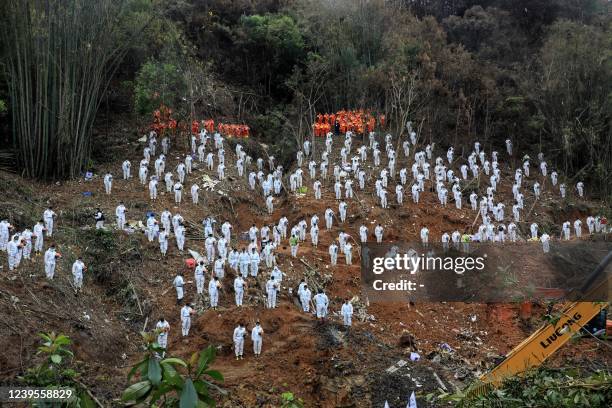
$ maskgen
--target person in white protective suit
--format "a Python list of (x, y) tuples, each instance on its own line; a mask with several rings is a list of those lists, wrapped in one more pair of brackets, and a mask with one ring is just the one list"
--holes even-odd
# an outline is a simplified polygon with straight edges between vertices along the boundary
[(545, 232), (541, 235), (540, 240), (542, 244), (543, 250), (544, 253), (548, 253), (550, 250), (550, 236)]
[(107, 173), (104, 177), (104, 179), (103, 180), (106, 194), (109, 195), (111, 194), (113, 177), (111, 173)]
[(216, 310), (218, 306), (219, 292), (219, 291), (221, 284), (219, 281), (218, 277), (215, 276), (210, 282), (209, 285), (208, 290), (209, 288), (210, 305), (213, 310)]
[(276, 307), (277, 293), (279, 289), (279, 284), (275, 281), (274, 276), (271, 276), (269, 280), (266, 283), (267, 303), (266, 307), (271, 309)]
[(196, 291), (198, 295), (202, 295), (204, 290), (205, 279), (205, 275), (207, 271), (205, 265), (204, 260), (200, 259), (194, 271), (194, 277), (196, 285)]
[(347, 328), (351, 326), (352, 324), (353, 307), (349, 299), (346, 299), (344, 304), (342, 305), (341, 310), (341, 314), (343, 318), (343, 323)]
[(177, 274), (177, 275), (173, 281), (173, 286), (175, 287), (177, 298), (176, 304), (179, 305), (182, 303), (184, 295), (184, 279), (180, 270)]
[(317, 295), (315, 295), (313, 299), (315, 305), (317, 318), (322, 321), (326, 318), (328, 311), (329, 300), (327, 296), (322, 289), (319, 289)]
[(191, 195), (193, 204), (195, 204), (197, 205), (199, 201), (199, 188), (198, 184), (193, 184), (191, 187)]
[(241, 321), (234, 330), (233, 335), (233, 339), (235, 352), (236, 360), (243, 359), (244, 348), (244, 344), (245, 338), (247, 334), (243, 323)]
[(382, 243), (384, 229), (380, 223), (375, 227), (374, 234), (376, 238), (377, 242), (378, 243)]
[[(165, 320), (163, 316), (158, 319), (155, 329), (157, 333), (157, 344), (165, 350), (167, 349), (168, 339), (168, 335), (170, 328), (169, 323)], [(165, 355), (165, 351), (161, 353), (162, 359)]]
[(72, 272), (74, 281), (74, 285), (77, 292), (82, 289), (83, 279), (83, 272), (87, 270), (87, 268), (80, 256), (74, 263), (72, 267)]
[(9, 271), (14, 270), (19, 264), (20, 251), (22, 250), (22, 244), (20, 240), (20, 236), (16, 233), (12, 238), (7, 245), (7, 250)]
[(121, 200), (119, 204), (116, 208), (115, 212), (118, 229), (122, 230), (125, 228), (126, 220), (126, 212), (127, 212), (126, 208)]
[(131, 169), (131, 164), (129, 160), (126, 160), (122, 163), (123, 179), (126, 180), (132, 177), (130, 173)]
[(56, 214), (53, 210), (52, 207), (49, 207), (48, 209), (44, 211), (43, 215), (43, 219), (45, 224), (46, 232), (46, 236), (51, 237), (49, 236), (53, 236), (54, 220), (56, 218)]
[(158, 236), (158, 240), (160, 247), (160, 251), (163, 257), (165, 257), (167, 253), (168, 249), (168, 238), (169, 234), (167, 230), (166, 229), (162, 229), (161, 231), (160, 229)]
[(251, 260), (250, 255), (246, 252), (246, 248), (243, 248), (241, 253), (239, 254), (238, 259), (238, 263), (240, 271), (240, 274), (244, 277), (242, 278), (247, 278), (249, 273), (249, 268)]
[(0, 250), (2, 251), (6, 251), (10, 236), (10, 232), (13, 228), (9, 221), (5, 219), (3, 219), (0, 223)]
[(242, 276), (238, 275), (234, 280), (235, 302), (238, 307), (241, 307), (243, 303), (243, 299), (244, 291), (246, 284), (246, 283), (242, 277)]
[(56, 250), (55, 245), (52, 244), (48, 250), (46, 251), (44, 256), (45, 272), (47, 279), (53, 279), (55, 271), (56, 265), (56, 259), (60, 257), (60, 254)]
[(181, 309), (180, 314), (181, 320), (182, 336), (188, 336), (191, 325), (191, 317), (194, 313), (194, 311), (191, 306), (192, 305), (185, 304)]
[(256, 248), (252, 248), (251, 254), (249, 255), (250, 257), (250, 272), (251, 276), (256, 277), (257, 277), (261, 260), (260, 256)]
[(253, 343), (253, 345), (254, 353), (255, 357), (259, 357), (261, 355), (262, 347), (263, 335), (264, 331), (259, 321), (257, 321), (255, 327), (252, 329), (251, 334), (251, 339)]

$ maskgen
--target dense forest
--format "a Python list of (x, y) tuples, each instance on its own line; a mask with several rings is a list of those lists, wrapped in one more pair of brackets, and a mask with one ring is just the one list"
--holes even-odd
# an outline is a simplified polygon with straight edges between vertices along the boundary
[(4, 123), (15, 150), (20, 174), (43, 179), (74, 177), (93, 159), (91, 133), (101, 112), (146, 119), (161, 103), (173, 108), (179, 121), (186, 125), (194, 117), (249, 123), (256, 138), (270, 145), (277, 157), (290, 158), (302, 138), (310, 136), (315, 113), (361, 108), (387, 114), (391, 133), (402, 134), (409, 119), (423, 140), (436, 142), (442, 148), (476, 140), (500, 150), (508, 137), (520, 151), (544, 152), (552, 166), (571, 176), (586, 179), (594, 196), (609, 200), (612, 190), (612, 33), (611, 2), (604, 0), (102, 0), (7, 0), (2, 3), (2, 83), (0, 90), (0, 117)]

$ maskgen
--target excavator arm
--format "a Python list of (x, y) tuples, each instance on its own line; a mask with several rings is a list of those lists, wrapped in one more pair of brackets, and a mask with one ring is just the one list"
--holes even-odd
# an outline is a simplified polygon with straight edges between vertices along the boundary
[[(570, 340), (573, 334), (577, 332), (604, 309), (608, 307), (609, 302), (572, 302), (563, 309), (558, 320), (544, 325), (512, 350), (501, 363), (491, 371), (483, 375), (478, 383), (471, 386), (467, 392), (468, 395), (479, 395), (494, 387), (499, 386), (506, 378), (517, 375), (540, 365), (566, 343)], [(612, 279), (610, 275), (594, 288), (588, 289), (595, 282), (612, 260), (612, 252), (610, 252), (592, 273), (579, 291), (579, 294), (588, 293), (590, 299), (610, 299), (610, 286)]]
[(518, 374), (540, 365), (566, 343), (570, 340), (573, 334), (577, 332), (609, 304), (604, 302), (574, 302), (565, 308), (561, 313), (561, 317), (557, 322), (544, 325), (512, 350), (501, 363), (492, 370), (481, 377), (481, 381), (498, 385), (507, 377)]

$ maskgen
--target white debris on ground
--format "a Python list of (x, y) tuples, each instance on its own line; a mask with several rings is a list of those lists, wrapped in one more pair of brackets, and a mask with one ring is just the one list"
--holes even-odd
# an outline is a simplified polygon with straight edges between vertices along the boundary
[(202, 183), (201, 187), (206, 190), (209, 191), (214, 191), (215, 186), (221, 181), (217, 180), (214, 180), (209, 176), (205, 173), (202, 177)]

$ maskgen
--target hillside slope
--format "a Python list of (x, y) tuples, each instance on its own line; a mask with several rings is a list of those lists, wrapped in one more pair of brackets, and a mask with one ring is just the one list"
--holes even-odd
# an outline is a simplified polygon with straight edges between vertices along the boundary
[[(285, 193), (275, 199), (275, 212), (268, 216), (260, 190), (251, 193), (245, 178), (239, 178), (235, 168), (234, 140), (226, 143), (226, 179), (215, 186), (214, 191), (200, 190), (200, 205), (193, 205), (187, 192), (179, 209), (160, 182), (160, 198), (151, 203), (147, 190), (136, 178), (126, 181), (120, 179), (122, 160), (130, 158), (134, 175), (144, 146), (132, 136), (116, 152), (110, 163), (99, 167), (92, 181), (77, 180), (49, 185), (34, 183), (6, 173), (0, 173), (3, 206), (1, 215), (7, 216), (18, 229), (33, 225), (48, 204), (58, 213), (57, 232), (53, 238), (63, 256), (53, 281), (46, 280), (40, 255), (9, 273), (5, 253), (0, 253), (0, 345), (11, 352), (0, 355), (0, 381), (11, 382), (33, 362), (37, 331), (64, 332), (74, 340), (78, 368), (97, 397), (109, 404), (116, 403), (125, 384), (128, 367), (139, 358), (141, 329), (151, 330), (160, 314), (171, 324), (169, 353), (187, 358), (192, 352), (212, 343), (220, 349), (215, 367), (227, 377), (225, 386), (230, 392), (221, 405), (229, 407), (278, 406), (281, 391), (290, 390), (307, 402), (307, 406), (336, 407), (382, 406), (384, 400), (398, 407), (414, 389), (424, 405), (423, 395), (440, 387), (454, 388), (463, 386), (523, 339), (538, 325), (537, 318), (526, 322), (518, 319), (515, 306), (502, 304), (425, 303), (421, 304), (373, 303), (366, 308), (362, 300), (357, 303), (353, 329), (346, 333), (337, 314), (345, 297), (361, 296), (360, 264), (345, 265), (342, 255), (336, 267), (329, 267), (328, 245), (344, 230), (357, 240), (359, 225), (367, 224), (371, 232), (378, 221), (385, 227), (385, 241), (417, 240), (421, 226), (427, 225), (436, 243), (442, 233), (471, 228), (476, 214), (466, 205), (459, 211), (452, 203), (442, 208), (433, 193), (426, 192), (417, 206), (408, 195), (400, 208), (391, 197), (389, 210), (380, 209), (371, 182), (349, 202), (349, 217), (343, 226), (335, 222), (331, 231), (321, 230), (319, 248), (313, 248), (308, 240), (300, 245), (298, 259), (291, 258), (286, 240), (277, 252), (278, 267), (286, 274), (277, 310), (264, 309), (264, 288), (269, 272), (263, 263), (257, 280), (250, 282), (242, 310), (233, 306), (233, 272), (226, 273), (218, 311), (210, 310), (205, 299), (196, 299), (192, 271), (186, 271), (186, 300), (195, 302), (197, 311), (189, 337), (181, 339), (179, 312), (171, 282), (177, 271), (183, 269), (188, 253), (179, 253), (172, 239), (167, 258), (160, 255), (157, 242), (149, 243), (141, 232), (130, 234), (113, 230), (108, 234), (95, 234), (92, 214), (98, 205), (107, 216), (107, 226), (112, 228), (115, 206), (122, 200), (128, 208), (128, 220), (144, 220), (147, 210), (159, 214), (165, 208), (181, 214), (187, 222), (187, 248), (203, 253), (201, 221), (208, 216), (215, 216), (218, 226), (226, 220), (233, 224), (233, 238), (254, 224), (260, 227), (277, 222), (285, 214), (290, 226), (317, 213), (322, 221), (327, 206), (337, 211), (331, 176), (324, 184), (322, 200), (315, 200), (311, 189), (312, 183), (305, 170), (306, 195)], [(525, 206), (532, 209), (530, 217), (551, 228), (570, 218), (596, 213), (598, 202), (561, 202), (555, 194), (545, 188), (542, 199), (534, 204), (529, 196)], [(331, 302), (332, 319), (323, 325), (310, 315), (301, 312), (289, 290), (294, 291), (303, 276), (325, 288)], [(262, 359), (252, 359), (248, 340), (246, 360), (234, 361), (231, 334), (238, 321), (245, 321), (250, 327), (258, 318), (266, 331)], [(588, 339), (571, 346), (553, 360), (553, 364), (566, 364), (573, 359), (612, 361), (610, 350)], [(82, 255), (89, 268), (82, 293), (74, 294), (70, 267), (76, 256)], [(168, 157), (167, 168), (173, 168), (187, 150), (187, 144), (177, 140)], [(199, 165), (187, 179), (185, 191), (205, 174), (216, 180), (216, 174)], [(111, 196), (105, 194), (101, 178), (107, 170), (116, 175)], [(507, 200), (510, 196), (510, 167), (505, 167), (505, 178), (497, 195)], [(411, 349), (418, 351), (423, 359), (397, 367), (398, 360), (408, 361)], [(262, 154), (261, 147), (254, 141), (243, 142), (247, 153)], [(448, 343), (455, 351), (449, 354), (439, 352), (441, 343)], [(339, 139), (329, 160), (339, 161)], [(324, 145), (319, 139), (314, 146), (317, 156)], [(520, 225), (523, 237), (528, 230), (528, 222)], [(407, 165), (402, 156), (397, 168)], [(245, 243), (233, 242), (239, 248)]]

